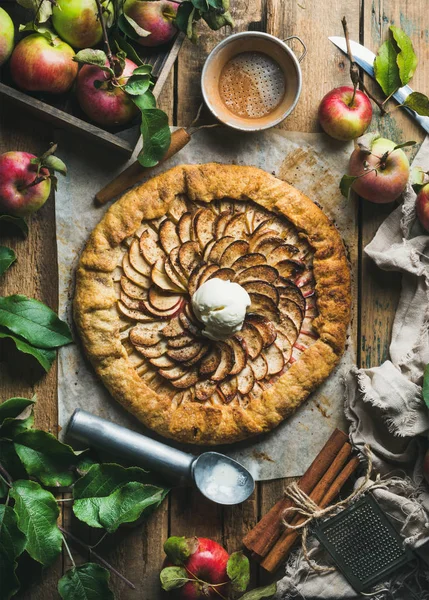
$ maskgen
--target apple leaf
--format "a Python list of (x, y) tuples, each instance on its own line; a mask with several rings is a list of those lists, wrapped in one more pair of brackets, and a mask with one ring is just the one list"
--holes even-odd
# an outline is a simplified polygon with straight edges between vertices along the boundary
[(413, 92), (409, 94), (405, 100), (403, 105), (413, 110), (418, 114), (422, 116), (429, 116), (429, 98), (424, 94), (417, 92)]
[(114, 40), (117, 48), (122, 50), (128, 58), (138, 65), (142, 65), (143, 61), (137, 53), (132, 45), (122, 36), (118, 34), (114, 36)]
[(96, 49), (88, 48), (79, 51), (74, 55), (72, 60), (80, 64), (84, 64), (93, 65), (108, 73), (113, 77), (114, 73), (108, 64), (107, 56), (104, 51)]
[(248, 586), (250, 578), (250, 567), (249, 560), (241, 550), (230, 555), (227, 564), (227, 574), (231, 581), (232, 592), (239, 593), (245, 592)]
[(231, 15), (229, 11), (220, 12), (214, 11), (209, 11), (202, 14), (202, 18), (212, 30), (217, 30), (225, 26), (234, 27), (234, 22)]
[(26, 222), (23, 218), (5, 214), (0, 214), (0, 222), (7, 223), (8, 223), (20, 229), (22, 233), (26, 236), (28, 235), (28, 226)]
[(160, 579), (162, 590), (169, 591), (183, 587), (187, 582), (193, 580), (189, 578), (187, 571), (183, 567), (175, 566), (172, 566), (163, 568), (160, 574)]
[(179, 6), (176, 14), (175, 21), (174, 21), (179, 30), (185, 33), (190, 40), (195, 44), (197, 40), (196, 27), (196, 21), (201, 18), (201, 14), (199, 10), (195, 9), (191, 2), (182, 2)]
[(277, 591), (277, 585), (275, 582), (263, 587), (252, 590), (246, 593), (240, 597), (240, 600), (260, 600), (264, 598), (271, 598)]
[(416, 194), (429, 182), (429, 172), (425, 172), (422, 167), (416, 166), (411, 168), (410, 177), (410, 182)]
[(166, 541), (163, 547), (165, 553), (170, 561), (175, 565), (183, 565), (186, 560), (193, 554), (195, 553), (198, 548), (199, 543), (197, 537), (188, 538), (176, 536), (171, 536)]
[(160, 109), (154, 108), (142, 111), (141, 133), (143, 138), (143, 148), (138, 156), (139, 163), (144, 167), (153, 167), (161, 160), (170, 146), (171, 138), (171, 133), (169, 128), (167, 115)]
[(429, 409), (429, 364), (427, 364), (425, 368), (424, 374), (423, 381), (422, 391), (423, 399)]
[(16, 559), (21, 555), (25, 548), (26, 541), (26, 537), (18, 528), (16, 515), (14, 511), (10, 506), (0, 505), (0, 568), (1, 596), (2, 600), (7, 600), (13, 596), (19, 589), (20, 585), (15, 572), (17, 564)]
[(374, 62), (374, 70), (376, 80), (387, 97), (397, 90), (401, 86), (401, 82), (399, 74), (399, 68), (397, 62), (397, 53), (393, 44), (389, 39), (380, 46)]
[(37, 479), (45, 486), (50, 487), (66, 487), (72, 485), (75, 480), (74, 469), (78, 463), (79, 457), (70, 446), (62, 443), (54, 436), (47, 432), (40, 430), (29, 430), (21, 433), (14, 438), (14, 444), (15, 450), (21, 461), (28, 475)]
[(201, 11), (206, 11), (209, 9), (208, 0), (191, 0), (192, 5), (197, 9)]
[(52, 45), (55, 39), (58, 39), (58, 37), (50, 28), (45, 26), (41, 26), (35, 21), (31, 21), (27, 23), (19, 25), (19, 32), (33, 32), (37, 33), (42, 36)]
[(67, 168), (64, 162), (59, 158), (55, 156), (51, 155), (42, 160), (42, 166), (45, 166), (51, 172), (58, 172), (64, 175), (68, 174), (67, 173)]
[(0, 449), (1, 463), (13, 479), (24, 479), (27, 475), (14, 449), (13, 442), (2, 439), (0, 439)]
[(36, 359), (46, 372), (49, 371), (55, 359), (56, 355), (55, 350), (47, 349), (37, 348), (26, 342), (20, 338), (0, 328), (0, 339), (11, 339), (19, 351), (32, 356)]
[(20, 419), (22, 414), (27, 408), (31, 407), (35, 404), (36, 400), (27, 398), (18, 397), (14, 397), (4, 401), (0, 405), (0, 425), (8, 418), (16, 419)]
[(0, 413), (8, 416), (0, 416), (0, 437), (12, 440), (20, 433), (29, 429), (34, 425), (33, 406), (35, 400), (24, 398), (12, 398), (5, 401), (0, 407)]
[(59, 514), (58, 505), (53, 495), (34, 481), (24, 480), (18, 480), (13, 483), (9, 495), (15, 500), (14, 510), (17, 516), (18, 527), (27, 538), (26, 550), (30, 556), (44, 566), (50, 566), (60, 553), (62, 546), (62, 536), (56, 524)]
[(417, 57), (415, 54), (411, 40), (402, 29), (392, 25), (390, 28), (395, 41), (400, 51), (397, 55), (397, 63), (399, 70), (399, 74), (402, 85), (406, 85), (411, 79), (415, 72), (418, 62)]
[(0, 276), (11, 266), (16, 259), (16, 255), (14, 251), (9, 248), (4, 246), (0, 246)]
[(339, 187), (342, 194), (345, 198), (349, 198), (350, 189), (351, 189), (354, 182), (359, 177), (355, 176), (351, 176), (346, 174), (341, 179)]
[(119, 15), (118, 22), (118, 27), (126, 36), (132, 40), (137, 41), (142, 37), (147, 37), (150, 33), (150, 32), (142, 28), (130, 17), (124, 13)]
[(156, 108), (156, 100), (153, 94), (149, 89), (145, 93), (138, 96), (132, 96), (132, 100), (141, 111), (148, 109)]
[(70, 330), (67, 324), (63, 321), (48, 307), (41, 302), (27, 297), (23, 295), (12, 295), (5, 297), (0, 297), (0, 325), (15, 334), (23, 338), (30, 344), (40, 349), (51, 349), (73, 342)]
[(415, 145), (418, 142), (414, 141), (408, 141), (397, 145), (396, 144), (392, 151), (406, 147), (410, 147)]
[(225, 5), (224, 0), (207, 0), (208, 5), (216, 9), (223, 10), (225, 9)]
[(124, 87), (124, 88), (127, 93), (133, 96), (138, 96), (143, 94), (149, 89), (150, 85), (150, 74), (134, 74), (128, 79), (128, 81)]
[(73, 510), (76, 517), (90, 526), (97, 528), (105, 528), (109, 531), (114, 531), (122, 523), (135, 521), (151, 506), (156, 508), (168, 493), (168, 488), (163, 488), (149, 484), (148, 472), (136, 467), (126, 468), (116, 464), (106, 463), (92, 466), (84, 476), (75, 483), (73, 490), (74, 501)]
[(17, 0), (17, 3), (27, 9), (31, 10), (34, 15), (36, 23), (42, 23), (47, 21), (51, 17), (52, 13), (52, 9), (53, 3), (49, 0)]
[(108, 584), (110, 577), (109, 571), (95, 563), (86, 563), (69, 569), (58, 582), (58, 592), (63, 600), (113, 600), (114, 596)]

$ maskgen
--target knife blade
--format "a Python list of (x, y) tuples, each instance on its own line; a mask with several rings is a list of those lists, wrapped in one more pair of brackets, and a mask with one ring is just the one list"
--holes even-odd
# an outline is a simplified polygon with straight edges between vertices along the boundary
[[(350, 41), (351, 50), (355, 61), (367, 74), (374, 78), (374, 71), (373, 67), (375, 56), (375, 54), (357, 42)], [(408, 95), (413, 92), (412, 88), (410, 86), (406, 85), (397, 90), (392, 96), (402, 105)], [(420, 125), (425, 131), (429, 133), (429, 117), (419, 115), (411, 109), (404, 107)], [(347, 54), (347, 47), (345, 38), (338, 36), (332, 36), (327, 38), (344, 53)]]

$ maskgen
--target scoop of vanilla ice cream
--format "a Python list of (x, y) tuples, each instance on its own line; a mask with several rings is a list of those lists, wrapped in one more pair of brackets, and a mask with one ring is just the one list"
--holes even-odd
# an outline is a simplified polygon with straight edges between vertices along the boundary
[(192, 307), (197, 318), (206, 326), (202, 333), (211, 340), (222, 340), (227, 338), (237, 331), (241, 330), (246, 314), (246, 309), (250, 306), (251, 302), (249, 295), (244, 288), (237, 283), (222, 280), (217, 278), (213, 278), (203, 283), (192, 296)]

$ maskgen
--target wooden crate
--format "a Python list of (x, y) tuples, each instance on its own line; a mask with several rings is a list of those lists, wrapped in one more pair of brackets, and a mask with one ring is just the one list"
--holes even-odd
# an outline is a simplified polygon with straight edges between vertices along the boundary
[[(125, 127), (107, 130), (89, 121), (79, 106), (72, 90), (66, 94), (56, 96), (51, 94), (23, 92), (16, 88), (12, 80), (7, 63), (0, 70), (0, 96), (6, 97), (12, 102), (59, 128), (71, 130), (85, 138), (101, 144), (108, 148), (116, 150), (126, 156), (131, 156), (140, 135), (138, 117)], [(156, 48), (135, 47), (143, 62), (152, 64), (152, 72), (155, 83), (153, 90), (154, 96), (158, 97), (177, 56), (184, 39), (184, 34), (179, 33), (170, 43)], [(16, 24), (16, 40), (20, 39), (21, 34), (17, 33), (19, 23), (25, 23), (29, 18), (27, 12), (14, 2), (5, 2), (4, 6)]]

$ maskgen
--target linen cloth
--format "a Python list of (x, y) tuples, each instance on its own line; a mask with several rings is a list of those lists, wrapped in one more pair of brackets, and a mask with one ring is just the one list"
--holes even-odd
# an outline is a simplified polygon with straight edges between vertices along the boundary
[[(378, 472), (386, 483), (372, 491), (374, 496), (396, 525), (406, 543), (420, 557), (380, 586), (372, 597), (378, 600), (389, 598), (400, 600), (429, 599), (429, 486), (424, 482), (422, 468), (424, 454), (428, 446), (429, 412), (423, 401), (421, 388), (424, 368), (429, 362), (429, 236), (420, 225), (415, 214), (415, 193), (409, 184), (403, 195), (403, 203), (386, 219), (365, 251), (382, 270), (402, 272), (402, 289), (393, 325), (389, 359), (377, 367), (366, 369), (353, 368), (346, 380), (345, 414), (350, 422), (349, 436), (352, 442), (363, 455), (364, 444), (370, 444), (374, 466), (372, 480)], [(309, 566), (300, 549), (288, 562), (285, 576), (278, 584), (275, 598), (285, 600), (291, 598), (337, 600), (362, 598), (339, 572), (315, 573)], [(327, 554), (314, 538), (310, 538), (307, 546), (311, 558), (322, 565), (332, 565)], [(429, 137), (426, 138), (412, 164), (429, 171)]]

